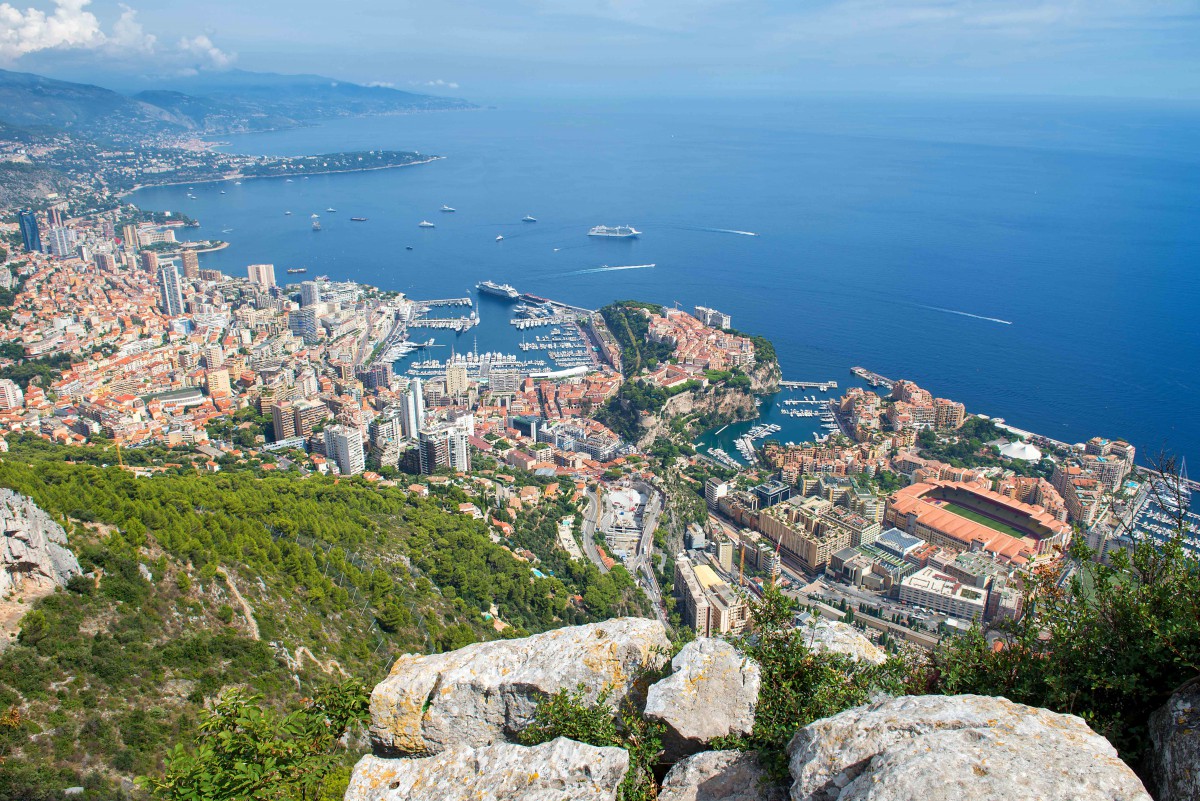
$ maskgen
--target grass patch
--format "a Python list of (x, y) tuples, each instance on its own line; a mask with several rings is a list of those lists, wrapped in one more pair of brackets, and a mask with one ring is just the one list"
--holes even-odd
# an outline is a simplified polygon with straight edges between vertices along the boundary
[(955, 514), (1016, 538), (1025, 538), (1028, 534), (1016, 528), (987, 516), (951, 502), (943, 502), (942, 507)]

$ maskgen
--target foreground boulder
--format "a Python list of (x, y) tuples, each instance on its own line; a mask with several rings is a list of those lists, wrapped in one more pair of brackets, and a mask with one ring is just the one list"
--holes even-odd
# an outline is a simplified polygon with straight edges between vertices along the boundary
[(844, 622), (823, 619), (818, 616), (806, 615), (802, 619), (799, 629), (810, 646), (813, 650), (842, 654), (856, 661), (879, 665), (886, 661), (887, 654), (873, 643), (856, 628)]
[(752, 730), (761, 678), (760, 666), (722, 639), (700, 638), (685, 645), (672, 661), (672, 674), (651, 686), (647, 694), (645, 711), (646, 717), (666, 723), (667, 729), (663, 741), (667, 760), (674, 760), (703, 749), (706, 743), (716, 738), (732, 734), (748, 735)]
[(63, 528), (29, 498), (9, 489), (0, 489), (0, 530), (4, 534), (0, 544), (0, 597), (15, 591), (37, 597), (46, 594), (81, 573), (77, 559), (67, 546), (67, 537)]
[(1181, 801), (1200, 798), (1200, 678), (1183, 685), (1173, 694), (1166, 704), (1152, 715), (1149, 722), (1149, 732), (1153, 747), (1150, 766), (1159, 801)]
[(591, 746), (563, 738), (534, 747), (502, 743), (476, 748), (461, 746), (424, 759), (382, 759), (368, 754), (355, 766), (344, 801), (541, 801), (615, 801), (618, 789), (629, 767), (628, 753), (621, 748)]
[(550, 694), (583, 686), (585, 702), (594, 703), (604, 689), (611, 688), (610, 703), (615, 704), (626, 696), (645, 668), (660, 669), (669, 645), (662, 623), (644, 618), (621, 618), (590, 625), (564, 628), (521, 639), (477, 643), (449, 653), (426, 656), (403, 656), (396, 662), (387, 678), (373, 689), (370, 702), (371, 736), (376, 753), (388, 755), (429, 755), (460, 745), (476, 747), (511, 739), (531, 722), (537, 704)]
[(674, 765), (665, 778), (658, 797), (659, 801), (785, 801), (786, 793), (783, 787), (769, 780), (754, 753), (735, 751), (709, 751), (696, 754)]
[(799, 731), (788, 745), (792, 801), (973, 801), (987, 799), (1014, 801), (1054, 800), (1151, 801), (1142, 784), (1106, 739), (1093, 732), (1080, 718), (1016, 704), (1002, 698), (963, 696), (907, 696), (885, 700), (813, 722)]

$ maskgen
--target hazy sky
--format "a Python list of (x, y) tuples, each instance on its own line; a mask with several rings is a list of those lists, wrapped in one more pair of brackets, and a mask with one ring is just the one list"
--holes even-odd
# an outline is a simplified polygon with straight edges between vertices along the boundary
[(111, 83), (117, 75), (169, 75), (228, 68), (285, 72), (313, 72), (361, 82), (379, 82), (482, 101), (502, 97), (552, 95), (789, 94), (818, 91), (1094, 95), (1200, 99), (1200, 0), (428, 0), (419, 3), (402, 0), (202, 0), (184, 3), (173, 0), (18, 0), (0, 3), (0, 66)]

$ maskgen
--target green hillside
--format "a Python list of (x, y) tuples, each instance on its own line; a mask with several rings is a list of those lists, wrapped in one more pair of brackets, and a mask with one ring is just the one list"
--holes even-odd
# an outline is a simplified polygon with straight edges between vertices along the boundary
[(483, 522), (450, 511), (466, 500), (484, 502), (455, 487), (435, 489), (430, 499), (356, 479), (265, 475), (249, 467), (209, 475), (195, 471), (186, 452), (128, 452), (162, 472), (141, 478), (117, 467), (67, 462), (81, 456), (98, 463), (116, 463), (115, 452), (58, 448), (26, 439), (0, 458), (0, 484), (28, 495), (63, 523), (87, 577), (39, 602), (25, 619), (21, 641), (0, 652), (0, 799), (59, 798), (62, 788), (81, 784), (106, 799), (133, 776), (159, 772), (166, 745), (192, 738), (200, 707), (226, 687), (246, 687), (280, 705), (292, 705), (319, 687), (350, 676), (372, 686), (400, 653), (444, 650), (499, 635), (484, 614), (493, 608), (512, 635), (609, 617), (627, 607), (628, 591), (593, 568), (539, 578), (524, 561), (491, 540)]

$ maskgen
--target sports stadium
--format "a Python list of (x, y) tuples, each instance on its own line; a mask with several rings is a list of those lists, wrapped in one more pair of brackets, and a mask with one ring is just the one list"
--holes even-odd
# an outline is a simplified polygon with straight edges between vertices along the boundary
[(1022, 564), (1052, 552), (1057, 547), (1065, 548), (1071, 537), (1071, 526), (1058, 520), (1040, 506), (1024, 503), (994, 492), (981, 484), (946, 481), (932, 481), (914, 484), (896, 492), (888, 500), (885, 517), (887, 523), (935, 545), (966, 551), (981, 551), (1004, 561)]

